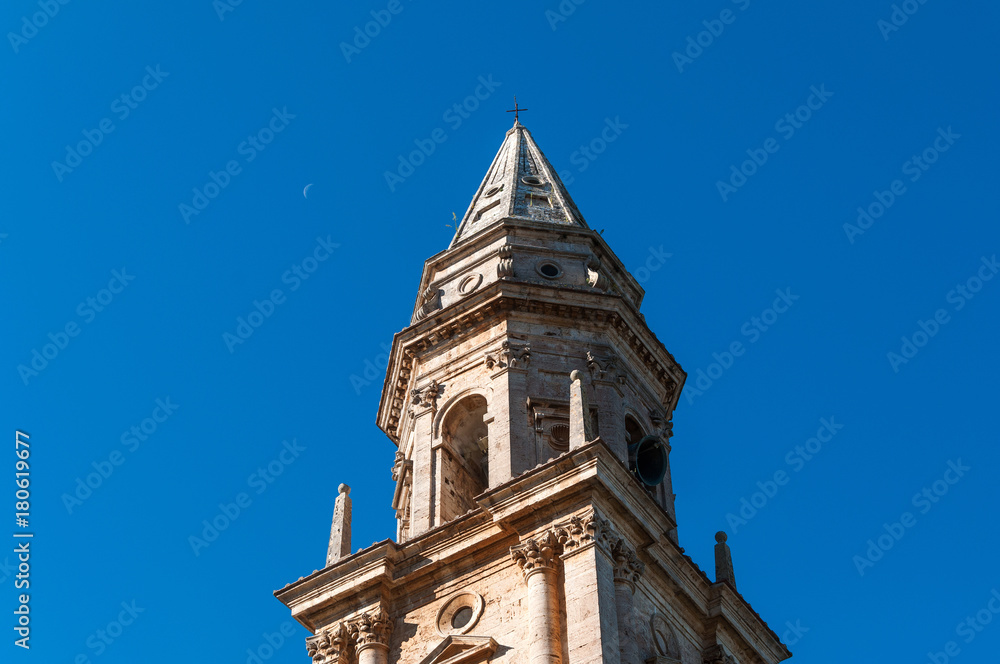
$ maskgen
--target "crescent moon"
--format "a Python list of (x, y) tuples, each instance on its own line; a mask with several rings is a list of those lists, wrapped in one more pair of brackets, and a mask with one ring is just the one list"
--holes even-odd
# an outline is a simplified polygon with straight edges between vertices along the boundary
[(308, 199), (308, 191), (311, 186), (313, 186), (313, 183), (309, 183), (311, 184), (306, 185), (304, 189), (303, 190), (303, 196)]

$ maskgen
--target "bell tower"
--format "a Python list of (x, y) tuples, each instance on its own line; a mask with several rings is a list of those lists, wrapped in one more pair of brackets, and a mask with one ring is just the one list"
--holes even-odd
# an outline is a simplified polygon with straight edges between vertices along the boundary
[(671, 418), (687, 374), (646, 325), (640, 310), (644, 291), (596, 231), (591, 230), (529, 131), (515, 118), (448, 247), (425, 262), (409, 326), (395, 335), (377, 418), (378, 426), (397, 446), (392, 504), (398, 522), (397, 537), (349, 555), (350, 505), (342, 488), (332, 532), (346, 534), (347, 547), (332, 538), (326, 567), (274, 593), (314, 635), (306, 642), (314, 664), (474, 664), (487, 661), (539, 664), (777, 663), (791, 654), (736, 590), (731, 554), (721, 532), (716, 547), (716, 582), (712, 582), (680, 548), (670, 475)]

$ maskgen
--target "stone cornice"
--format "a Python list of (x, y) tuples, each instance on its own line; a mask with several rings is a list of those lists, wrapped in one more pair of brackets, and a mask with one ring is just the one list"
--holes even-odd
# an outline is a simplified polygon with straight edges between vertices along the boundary
[[(619, 296), (597, 292), (592, 289), (547, 284), (544, 288), (512, 281), (502, 281), (493, 283), (469, 297), (399, 332), (394, 337), (377, 419), (378, 426), (398, 445), (400, 420), (412, 397), (407, 392), (411, 385), (415, 358), (458, 336), (467, 334), (505, 319), (509, 313), (544, 315), (610, 327), (624, 341), (640, 364), (663, 388), (667, 396), (665, 406), (669, 412), (675, 407), (687, 375), (675, 359), (647, 326), (644, 319)], [(578, 294), (568, 300), (565, 294)]]

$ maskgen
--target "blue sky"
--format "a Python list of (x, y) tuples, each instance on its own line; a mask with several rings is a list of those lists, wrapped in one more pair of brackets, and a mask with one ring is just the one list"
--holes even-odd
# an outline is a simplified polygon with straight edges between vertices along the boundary
[[(586, 217), (643, 283), (646, 321), (691, 376), (674, 419), (672, 466), (682, 546), (712, 575), (713, 533), (728, 531), (740, 590), (803, 662), (840, 662), (846, 647), (869, 660), (907, 661), (984, 660), (997, 651), (1000, 628), (988, 606), (1000, 580), (995, 571), (997, 308), (997, 174), (996, 6), (989, 3), (767, 3), (751, 0), (651, 4), (636, 2), (243, 2), (234, 6), (205, 0), (117, 6), (13, 0), (0, 9), (4, 160), (0, 161), (0, 310), (4, 315), (0, 401), (8, 441), (18, 428), (31, 434), (32, 651), (16, 648), (8, 626), (3, 661), (74, 662), (242, 662), (271, 641), (270, 662), (304, 662), (306, 634), (270, 592), (322, 566), (337, 483), (353, 486), (355, 548), (393, 535), (391, 444), (374, 425), (387, 343), (409, 321), (423, 260), (448, 246), (452, 213), (461, 216), (509, 126), (514, 94), (528, 111), (522, 116)], [(216, 539), (195, 551), (189, 539), (242, 492), (249, 499)], [(0, 570), (3, 607), (16, 609), (15, 578)], [(434, 150), (410, 171), (399, 162), (434, 137)], [(73, 503), (78, 481), (103, 469), (100, 486)], [(365, 43), (354, 30), (379, 17), (385, 24)], [(236, 343), (239, 321), (257, 312), (252, 334)], [(8, 483), (5, 503), (13, 533), (14, 487)]]

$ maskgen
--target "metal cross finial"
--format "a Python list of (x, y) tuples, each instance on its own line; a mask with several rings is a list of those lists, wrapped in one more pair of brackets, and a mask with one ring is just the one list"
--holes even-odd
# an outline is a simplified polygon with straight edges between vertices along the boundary
[(515, 102), (515, 108), (505, 111), (508, 112), (515, 112), (515, 124), (519, 123), (519, 112), (523, 111), (527, 111), (529, 109), (522, 109), (518, 107), (517, 100), (516, 99), (516, 95), (514, 96)]

